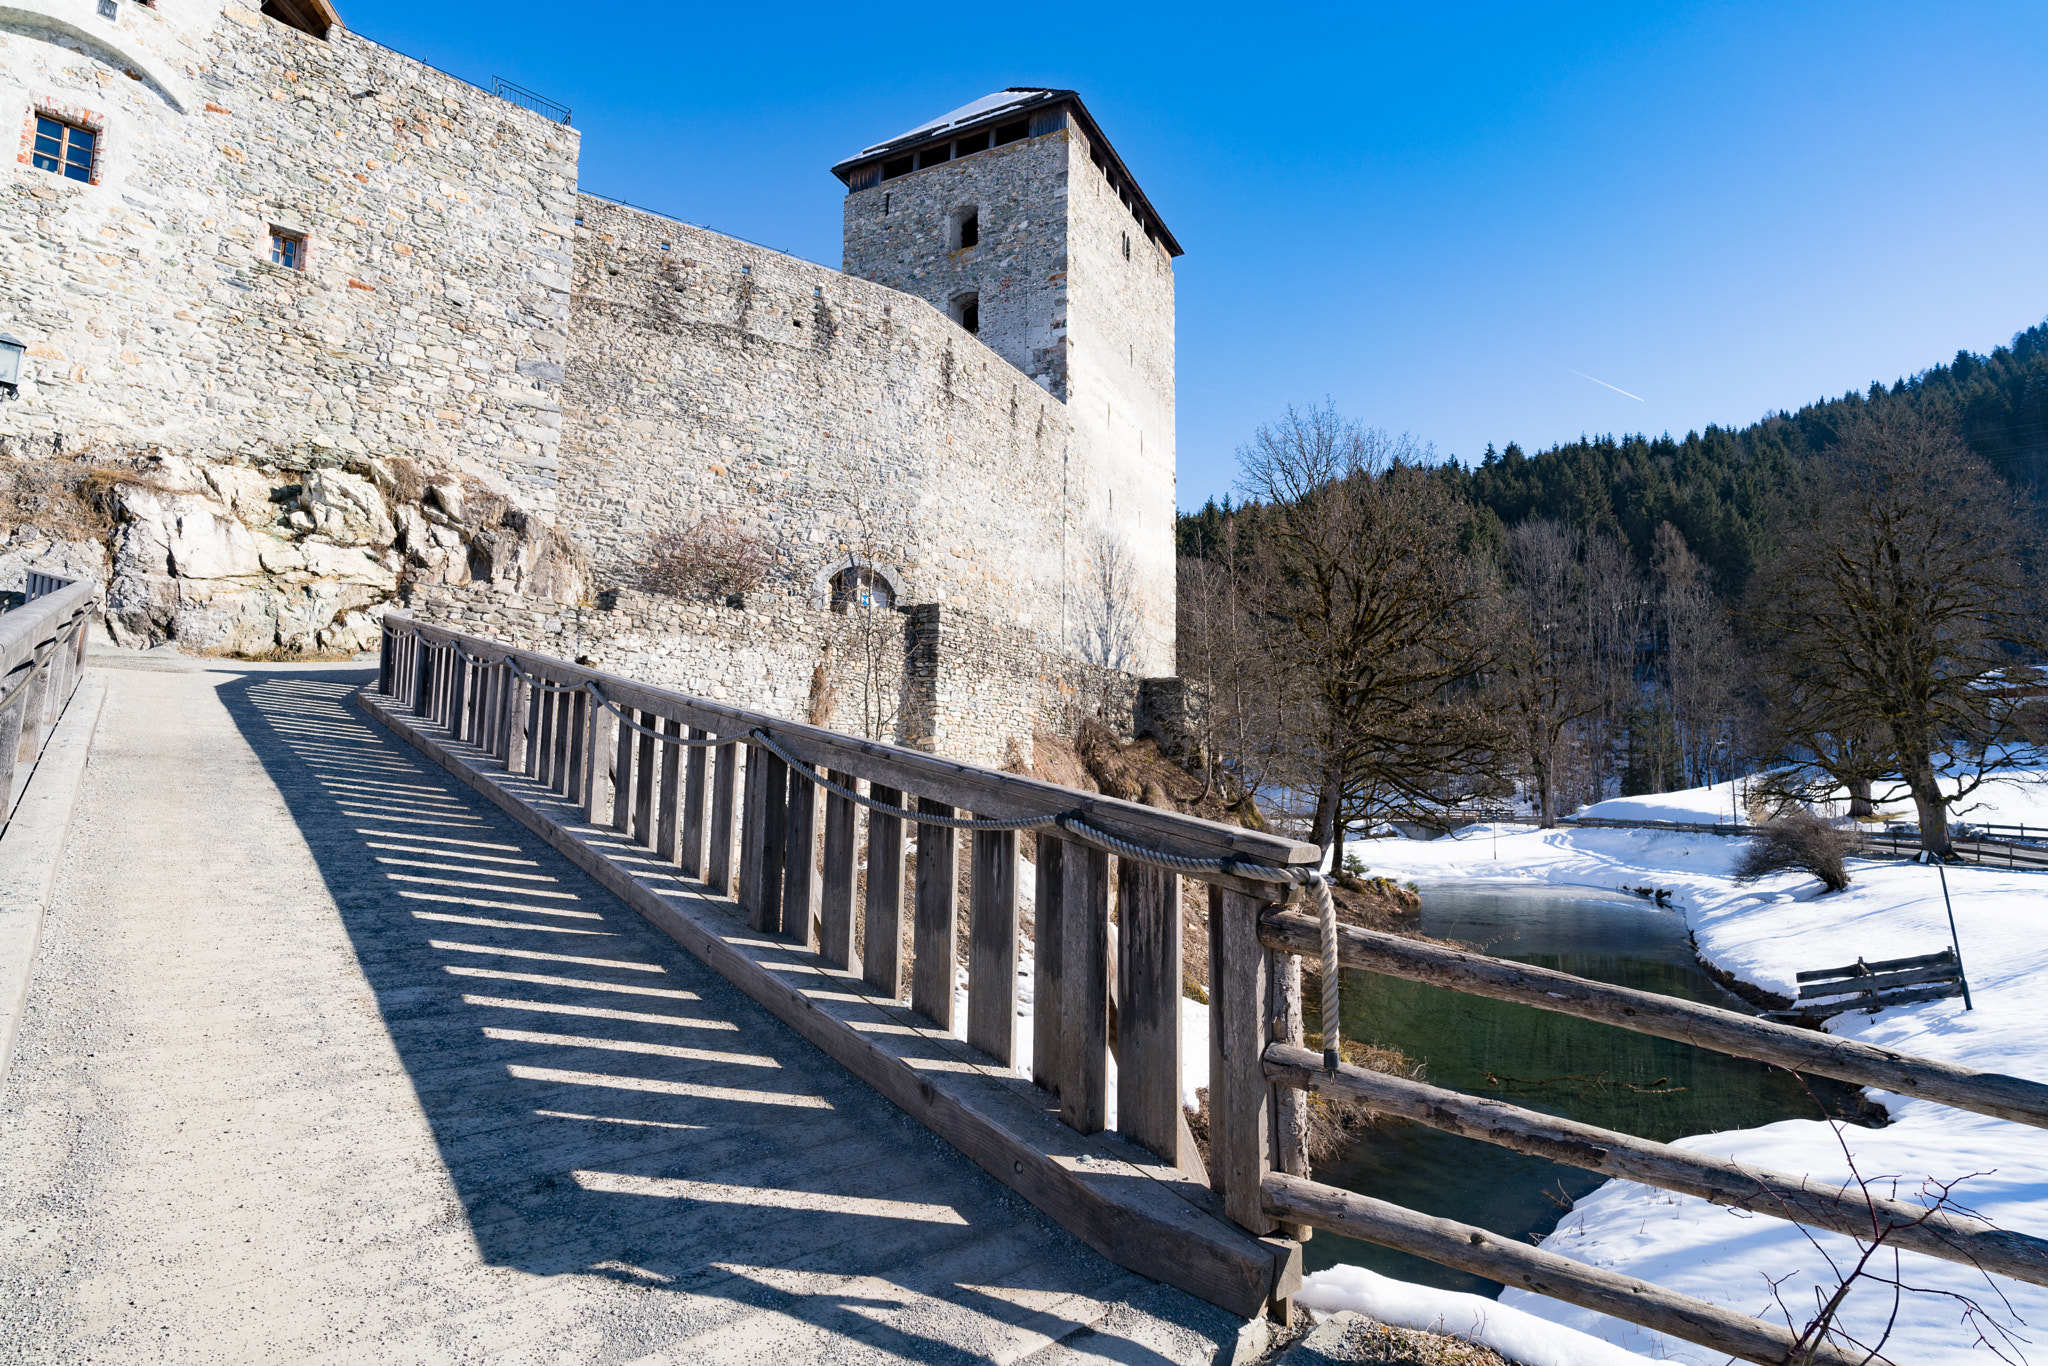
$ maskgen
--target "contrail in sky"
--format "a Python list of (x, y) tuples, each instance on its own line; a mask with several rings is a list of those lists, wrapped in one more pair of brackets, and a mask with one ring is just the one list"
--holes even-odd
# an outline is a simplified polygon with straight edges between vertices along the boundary
[(1614, 391), (1639, 402), (1647, 402), (1641, 397), (1592, 376), (1566, 366), (1569, 372)]

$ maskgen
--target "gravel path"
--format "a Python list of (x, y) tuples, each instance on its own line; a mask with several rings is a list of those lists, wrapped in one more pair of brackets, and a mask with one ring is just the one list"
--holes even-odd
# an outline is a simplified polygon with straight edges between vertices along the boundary
[(158, 655), (95, 659), (110, 688), (0, 1110), (0, 1361), (546, 1361), (555, 1362), (1110, 1360), (1143, 1365), (1231, 1359), (1239, 1322), (1103, 1260), (837, 1067), (495, 810), (370, 723), (346, 699), (367, 670), (173, 660)]

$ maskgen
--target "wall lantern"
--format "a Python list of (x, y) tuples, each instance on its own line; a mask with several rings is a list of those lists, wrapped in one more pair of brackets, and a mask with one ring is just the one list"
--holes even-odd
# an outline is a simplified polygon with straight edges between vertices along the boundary
[(0, 398), (12, 398), (18, 396), (22, 358), (26, 349), (25, 344), (11, 334), (0, 333)]

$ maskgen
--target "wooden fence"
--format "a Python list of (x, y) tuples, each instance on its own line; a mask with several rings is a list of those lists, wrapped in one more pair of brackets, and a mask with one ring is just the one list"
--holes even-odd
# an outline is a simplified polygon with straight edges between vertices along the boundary
[(97, 584), (89, 580), (76, 581), (31, 571), (28, 575), (24, 604), (0, 616), (0, 804), (0, 816), (10, 815), (25, 780), (81, 678), (88, 631), (97, 596)]
[[(1950, 1213), (1735, 1163), (1348, 1065), (1332, 1068), (1305, 1047), (1301, 957), (1320, 958), (1321, 931), (1283, 879), (1317, 861), (1313, 846), (1003, 774), (651, 687), (389, 615), (378, 688), (362, 705), (568, 853), (714, 967), (961, 1150), (1114, 1260), (1240, 1312), (1282, 1314), (1299, 1278), (1299, 1243), (1316, 1226), (1401, 1249), (1761, 1363), (1785, 1362), (1794, 1342), (1787, 1329), (1485, 1232), (1312, 1181), (1305, 1153), (1308, 1097), (1319, 1091), (1348, 1095), (1418, 1123), (1736, 1208), (1898, 1246), (2048, 1285), (2048, 1242)], [(1706, 1006), (1348, 926), (1338, 935), (1341, 964), (1574, 1016), (2048, 1128), (2048, 1088)], [(1180, 1109), (1181, 876), (1207, 883), (1210, 942), (1210, 1159), (1203, 1167)], [(1005, 1074), (1013, 1057), (1019, 929), (1015, 826), (1037, 828), (1032, 1076), (977, 1090), (959, 1077)], [(947, 1037), (963, 1026), (972, 1066), (898, 1068), (878, 1053), (890, 1032), (852, 1027), (850, 1009), (899, 1010), (906, 988), (911, 1012)], [(1150, 1155), (1111, 1175), (1056, 1136), (1099, 1134), (1106, 1126), (1110, 1058), (1116, 1059), (1116, 1130)], [(970, 839), (966, 1019), (954, 1020), (957, 863), (962, 833)], [(796, 952), (831, 989), (805, 994), (755, 956), (764, 946)], [(746, 919), (751, 941), (692, 909), (727, 896)], [(1824, 1347), (1803, 1361), (1846, 1364), (1863, 1358)], [(864, 896), (856, 872), (863, 809), (868, 853)], [(916, 823), (914, 871), (902, 878), (902, 848)], [(963, 819), (968, 811), (985, 825), (963, 831), (925, 822)], [(909, 900), (911, 960), (898, 953)], [(688, 898), (661, 891), (662, 877), (690, 889)], [(869, 952), (854, 953), (856, 916)]]

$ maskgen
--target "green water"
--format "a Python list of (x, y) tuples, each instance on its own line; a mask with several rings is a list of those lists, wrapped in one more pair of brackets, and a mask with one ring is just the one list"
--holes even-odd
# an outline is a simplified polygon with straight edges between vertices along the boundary
[[(1349, 1038), (1392, 1046), (1427, 1065), (1424, 1079), (1437, 1085), (1657, 1140), (1820, 1115), (1816, 1099), (1835, 1114), (1857, 1114), (1855, 1090), (1815, 1079), (1813, 1095), (1787, 1074), (1718, 1053), (1574, 1018), (1371, 974), (1346, 972), (1343, 982), (1344, 1031)], [(1489, 953), (1606, 982), (1748, 1011), (1702, 972), (1693, 957), (1682, 914), (1625, 894), (1569, 888), (1470, 883), (1423, 889), (1421, 929), (1427, 934), (1471, 944)], [(1394, 1121), (1371, 1133), (1341, 1160), (1316, 1169), (1317, 1180), (1520, 1239), (1549, 1233), (1574, 1201), (1603, 1183), (1602, 1176), (1417, 1125)], [(1318, 1232), (1303, 1250), (1308, 1271), (1344, 1262), (1425, 1284), (1497, 1296), (1498, 1283), (1326, 1232)]]

